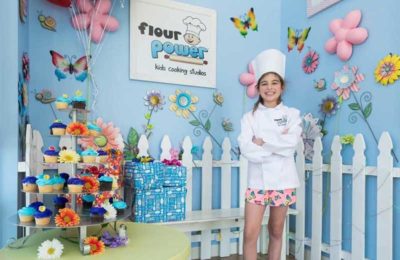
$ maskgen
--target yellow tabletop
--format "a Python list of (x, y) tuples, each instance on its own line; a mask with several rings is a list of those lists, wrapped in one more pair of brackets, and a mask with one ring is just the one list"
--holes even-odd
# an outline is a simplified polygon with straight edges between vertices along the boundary
[[(110, 248), (106, 247), (104, 254), (93, 256), (83, 256), (79, 249), (79, 245), (59, 237), (61, 236), (76, 237), (77, 233), (77, 229), (69, 229), (66, 233), (58, 229), (51, 230), (42, 232), (38, 232), (30, 236), (23, 247), (19, 249), (11, 249), (6, 247), (0, 250), (0, 259), (37, 259), (37, 249), (42, 242), (49, 239), (57, 238), (64, 246), (63, 254), (60, 259), (86, 259), (91, 258), (113, 260), (121, 259), (150, 260), (163, 260), (167, 259), (180, 260), (187, 260), (189, 257), (190, 246), (188, 238), (183, 233), (168, 227), (157, 225), (133, 223), (133, 222), (118, 222), (117, 226), (123, 223), (127, 226), (129, 241), (127, 246), (115, 248)], [(95, 234), (100, 230), (100, 226), (88, 227), (88, 235)], [(19, 239), (14, 245), (19, 245), (22, 239)], [(112, 230), (110, 227), (105, 229)]]

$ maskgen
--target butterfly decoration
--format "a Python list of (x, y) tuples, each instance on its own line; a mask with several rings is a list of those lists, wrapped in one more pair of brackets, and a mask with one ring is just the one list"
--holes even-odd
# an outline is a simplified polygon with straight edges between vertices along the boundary
[(66, 78), (68, 73), (72, 75), (74, 74), (76, 80), (83, 82), (87, 78), (88, 72), (87, 73), (88, 67), (88, 60), (87, 56), (83, 56), (78, 59), (73, 63), (72, 60), (77, 57), (74, 55), (70, 56), (66, 55), (63, 56), (55, 51), (51, 49), (50, 53), (52, 57), (52, 64), (56, 67), (55, 74), (59, 81)]
[(38, 20), (42, 28), (55, 32), (56, 30), (56, 21), (53, 17), (44, 15), (40, 12), (38, 15)]
[(234, 24), (235, 27), (239, 30), (240, 34), (245, 38), (248, 33), (248, 29), (250, 29), (254, 31), (258, 31), (258, 25), (256, 21), (254, 10), (254, 8), (250, 8), (250, 9), (247, 14), (240, 18), (235, 17), (231, 17), (230, 19)]
[(303, 31), (295, 29), (288, 27), (288, 52), (290, 52), (297, 44), (297, 49), (300, 53), (304, 47), (304, 44), (306, 40), (311, 29), (311, 27), (309, 27), (303, 30)]
[(318, 91), (322, 91), (326, 89), (326, 81), (323, 77), (322, 79), (317, 80), (319, 81), (314, 80), (314, 88)]

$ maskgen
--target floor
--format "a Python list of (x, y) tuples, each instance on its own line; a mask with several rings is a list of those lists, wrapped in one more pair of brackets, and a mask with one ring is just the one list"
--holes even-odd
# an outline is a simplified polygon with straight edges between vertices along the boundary
[[(210, 259), (214, 260), (243, 260), (243, 256), (236, 255), (232, 255), (228, 257), (214, 257)], [(257, 260), (265, 260), (267, 259), (267, 255), (258, 254)], [(296, 259), (292, 256), (287, 256), (286, 260), (293, 260)]]

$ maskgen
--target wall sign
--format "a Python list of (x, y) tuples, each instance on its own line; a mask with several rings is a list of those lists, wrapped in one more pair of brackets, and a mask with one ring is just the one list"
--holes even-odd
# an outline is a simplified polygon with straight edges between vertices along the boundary
[(342, 0), (307, 0), (307, 16), (310, 17), (323, 10), (340, 1)]
[(133, 79), (212, 88), (216, 87), (216, 11), (209, 9), (167, 0), (135, 0), (131, 2), (130, 13), (130, 78)]

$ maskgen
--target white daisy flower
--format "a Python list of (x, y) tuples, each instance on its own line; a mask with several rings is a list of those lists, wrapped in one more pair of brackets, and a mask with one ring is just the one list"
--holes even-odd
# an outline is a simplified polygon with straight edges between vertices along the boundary
[(38, 248), (38, 253), (37, 255), (39, 259), (55, 259), (60, 258), (63, 252), (64, 247), (62, 243), (58, 240), (56, 239), (51, 240), (53, 241), (48, 240), (44, 241)]
[(107, 219), (111, 219), (116, 218), (117, 214), (117, 212), (115, 208), (109, 203), (104, 203), (100, 206), (103, 207), (107, 212), (104, 214), (104, 218)]

